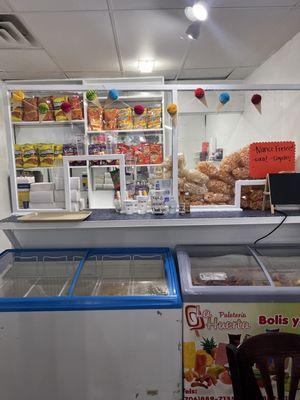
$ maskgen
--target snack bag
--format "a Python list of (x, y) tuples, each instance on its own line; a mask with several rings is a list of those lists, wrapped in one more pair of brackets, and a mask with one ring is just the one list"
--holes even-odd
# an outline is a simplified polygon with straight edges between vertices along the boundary
[(64, 144), (63, 147), (63, 156), (74, 156), (78, 155), (78, 153), (77, 146), (76, 146), (73, 144)]
[(53, 121), (55, 120), (54, 116), (53, 105), (52, 97), (50, 96), (46, 97), (39, 97), (38, 100), (38, 105), (44, 103), (48, 105), (49, 109), (46, 113), (47, 114), (40, 114), (41, 121)]
[(99, 131), (103, 130), (103, 110), (101, 107), (94, 105), (89, 104), (88, 109), (88, 124), (89, 128), (87, 128), (91, 131)]
[(232, 172), (232, 174), (236, 180), (243, 180), (248, 179), (250, 174), (249, 169), (248, 167), (236, 167)]
[(122, 108), (118, 110), (118, 114), (117, 118), (118, 122), (118, 129), (121, 130), (129, 130), (133, 129), (133, 122), (132, 111), (130, 107), (126, 107), (128, 108)]
[(218, 170), (214, 164), (210, 162), (204, 161), (202, 161), (197, 164), (197, 168), (198, 170), (206, 175), (211, 178), (215, 178), (218, 174)]
[[(103, 143), (97, 143), (93, 144), (90, 144), (88, 148), (88, 151), (89, 155), (101, 155), (105, 154), (106, 149), (106, 145)], [(102, 165), (103, 163), (102, 159), (98, 161), (90, 161), (91, 165)]]
[(22, 103), (21, 101), (17, 102), (16, 101), (12, 101), (11, 106), (11, 118), (12, 122), (21, 122), (23, 117), (23, 108)]
[(40, 167), (53, 167), (55, 158), (54, 155), (54, 144), (37, 144), (37, 150), (39, 158), (39, 163)]
[(35, 145), (31, 144), (25, 144), (21, 147), (23, 147), (23, 167), (26, 168), (33, 168), (38, 167), (39, 163), (38, 160), (38, 156), (36, 150)]
[(14, 147), (15, 158), (15, 162), (16, 168), (23, 168), (23, 150), (22, 152), (23, 146), (19, 144), (15, 144)]
[(220, 171), (228, 172), (229, 173), (233, 171), (234, 169), (238, 167), (241, 161), (240, 154), (237, 152), (235, 152), (230, 155), (224, 158), (221, 162), (220, 167)]
[(55, 161), (61, 161), (63, 157), (63, 145), (61, 144), (55, 144), (54, 147), (54, 157)]
[(232, 198), (228, 195), (220, 193), (218, 193), (208, 192), (204, 194), (204, 201), (209, 204), (226, 204), (230, 203), (231, 199)]
[(202, 186), (193, 182), (188, 182), (186, 181), (183, 186), (183, 188), (185, 192), (189, 192), (190, 194), (201, 195), (207, 192), (207, 189), (205, 185), (202, 185)]
[(134, 146), (134, 150), (135, 162), (137, 165), (150, 164), (150, 148), (148, 143), (143, 143), (138, 146)]
[(143, 113), (139, 115), (138, 115), (134, 113), (133, 118), (133, 129), (147, 129), (147, 108), (145, 108)]
[(230, 195), (232, 192), (232, 187), (224, 182), (219, 180), (213, 179), (212, 179), (208, 181), (207, 186), (207, 187), (210, 192), (219, 193)]
[(208, 176), (201, 172), (195, 169), (191, 169), (187, 171), (186, 170), (185, 176), (188, 181), (191, 181), (195, 183), (201, 184), (205, 184), (208, 182), (209, 178)]
[(69, 102), (71, 105), (71, 119), (74, 120), (83, 120), (82, 100), (82, 98), (78, 95), (73, 95), (68, 98)]
[(63, 96), (59, 97), (54, 97), (53, 99), (53, 103), (55, 119), (57, 121), (68, 121), (68, 117), (67, 116), (61, 109), (61, 104), (68, 101), (68, 97), (66, 96)]
[(162, 111), (161, 104), (155, 104), (157, 105), (150, 106), (148, 107), (147, 112), (147, 128), (150, 129), (159, 129), (161, 128), (162, 116)]
[(150, 144), (150, 164), (159, 164), (163, 163), (163, 149), (162, 144)]
[(23, 121), (37, 121), (39, 120), (38, 105), (38, 99), (37, 97), (33, 97), (31, 98), (25, 98), (23, 101)]
[(104, 125), (106, 130), (117, 130), (118, 128), (118, 109), (105, 109), (104, 112)]

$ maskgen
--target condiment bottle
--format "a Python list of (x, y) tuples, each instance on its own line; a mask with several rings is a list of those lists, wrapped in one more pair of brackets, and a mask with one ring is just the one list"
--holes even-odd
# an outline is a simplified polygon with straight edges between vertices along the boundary
[(189, 192), (185, 192), (184, 196), (185, 208), (185, 213), (190, 213), (190, 202), (191, 204), (190, 198), (190, 194)]
[(185, 199), (184, 192), (180, 192), (179, 201), (179, 213), (180, 215), (184, 215), (186, 211), (185, 210)]

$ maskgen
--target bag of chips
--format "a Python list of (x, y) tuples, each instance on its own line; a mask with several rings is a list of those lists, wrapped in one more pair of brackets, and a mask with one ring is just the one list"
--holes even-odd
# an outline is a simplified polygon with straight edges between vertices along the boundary
[(150, 144), (150, 164), (159, 164), (163, 163), (163, 149), (162, 144)]
[(25, 144), (22, 146), (23, 150), (23, 167), (26, 168), (33, 168), (38, 167), (39, 163), (38, 160), (38, 156), (36, 150), (35, 145), (31, 144)]
[(155, 104), (157, 105), (150, 106), (148, 107), (147, 112), (147, 128), (150, 129), (159, 129), (161, 128), (162, 116), (162, 111), (161, 104)]
[(74, 120), (83, 120), (82, 100), (82, 98), (78, 95), (74, 95), (69, 97), (69, 102), (71, 105), (71, 119)]
[(129, 130), (133, 129), (133, 122), (132, 111), (130, 107), (126, 107), (128, 108), (124, 108), (118, 109), (118, 129), (121, 130)]
[(63, 145), (61, 144), (55, 144), (54, 147), (54, 155), (55, 161), (61, 161), (63, 157)]
[(53, 167), (55, 159), (54, 154), (54, 144), (37, 144), (37, 150), (39, 159), (39, 163), (40, 167)]
[(23, 168), (23, 146), (19, 144), (15, 144), (14, 147), (15, 158), (15, 162), (16, 168)]
[(139, 115), (134, 113), (133, 118), (133, 129), (147, 129), (147, 108), (145, 108), (143, 113)]
[(53, 99), (53, 103), (55, 119), (58, 122), (68, 121), (68, 117), (67, 116), (61, 109), (61, 104), (64, 102), (68, 102), (68, 97), (66, 96), (62, 96), (60, 97), (54, 97)]
[(11, 118), (12, 122), (21, 122), (23, 117), (23, 108), (21, 100), (20, 102), (13, 101), (11, 104)]
[(104, 122), (105, 130), (117, 130), (118, 128), (118, 109), (105, 109), (104, 112)]
[(90, 131), (99, 131), (103, 130), (103, 109), (99, 106), (89, 104), (88, 109), (88, 126)]

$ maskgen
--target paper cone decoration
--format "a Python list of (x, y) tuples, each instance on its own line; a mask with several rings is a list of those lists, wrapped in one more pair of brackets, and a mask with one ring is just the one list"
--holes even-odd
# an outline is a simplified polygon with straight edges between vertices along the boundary
[(100, 107), (100, 103), (98, 98), (96, 90), (88, 90), (86, 93), (86, 99), (90, 102), (94, 104), (95, 106)]
[(176, 124), (177, 109), (177, 105), (173, 103), (170, 103), (167, 107), (167, 111), (171, 117), (172, 123), (175, 124)]
[(223, 107), (230, 101), (230, 97), (229, 93), (225, 92), (224, 92), (219, 95), (219, 103), (217, 107), (217, 112), (220, 112)]
[(204, 89), (200, 88), (197, 88), (194, 92), (195, 97), (200, 101), (201, 101), (202, 104), (207, 107), (208, 106), (206, 98)]
[(104, 107), (105, 107), (113, 102), (118, 100), (119, 96), (119, 92), (115, 89), (110, 89), (112, 90), (109, 90), (107, 98), (105, 101), (105, 103)]
[(259, 113), (262, 114), (262, 99), (261, 95), (257, 94), (254, 94), (251, 99), (251, 101), (254, 106)]
[(45, 116), (49, 110), (49, 107), (47, 103), (40, 103), (38, 107), (39, 115), (39, 122), (42, 122), (43, 121)]
[(25, 95), (23, 91), (13, 91), (12, 94), (12, 98), (13, 102), (20, 102), (24, 100), (25, 99)]
[(71, 110), (72, 108), (70, 103), (68, 102), (62, 102), (61, 105), (61, 109), (66, 116), (69, 122), (70, 120), (71, 122)]

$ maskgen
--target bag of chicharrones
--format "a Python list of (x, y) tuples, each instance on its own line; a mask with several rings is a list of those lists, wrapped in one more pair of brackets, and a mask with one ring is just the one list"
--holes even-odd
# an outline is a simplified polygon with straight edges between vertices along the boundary
[(241, 162), (240, 154), (239, 152), (235, 152), (226, 157), (222, 160), (220, 166), (220, 170), (223, 171), (230, 173), (231, 172), (239, 166)]
[(230, 204), (232, 201), (232, 197), (229, 195), (221, 193), (208, 192), (204, 194), (204, 202), (207, 204)]
[(235, 179), (238, 180), (245, 180), (249, 178), (249, 168), (247, 167), (238, 167), (233, 170), (232, 169), (232, 174)]
[(208, 176), (201, 172), (195, 169), (191, 169), (186, 171), (185, 176), (187, 180), (192, 182), (197, 183), (200, 185), (206, 184), (208, 182), (209, 178)]
[(241, 149), (239, 153), (240, 155), (240, 162), (241, 166), (250, 168), (249, 167), (250, 151), (250, 146), (248, 145)]
[(202, 161), (198, 163), (196, 167), (198, 170), (199, 171), (211, 178), (216, 178), (219, 172), (216, 166), (211, 162), (206, 161)]
[(208, 181), (207, 186), (209, 192), (220, 193), (228, 195), (232, 195), (233, 191), (233, 190), (232, 186), (229, 185), (222, 181), (214, 179), (212, 179)]

